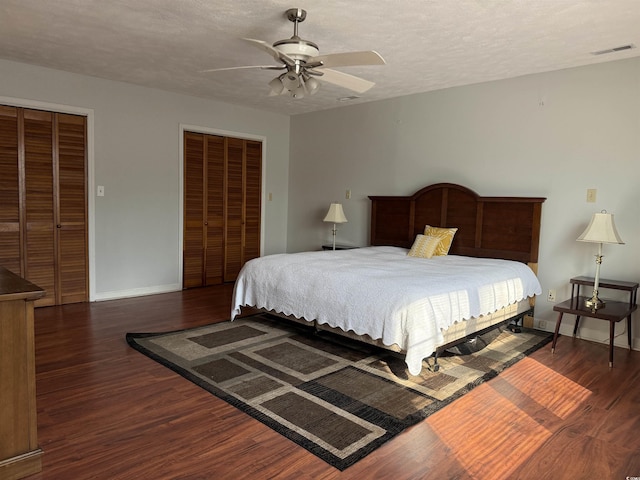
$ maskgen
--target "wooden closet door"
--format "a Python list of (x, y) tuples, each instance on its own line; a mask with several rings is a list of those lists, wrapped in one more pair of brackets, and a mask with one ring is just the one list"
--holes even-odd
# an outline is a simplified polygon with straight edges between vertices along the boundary
[(261, 202), (262, 192), (261, 188), (262, 182), (261, 178), (262, 156), (262, 143), (257, 141), (246, 141), (245, 184), (244, 207), (244, 244), (242, 260), (242, 264), (246, 263), (247, 261), (260, 256), (261, 207)]
[(224, 239), (224, 227), (225, 223), (224, 212), (224, 190), (225, 182), (224, 177), (225, 143), (224, 137), (206, 135), (206, 149), (205, 153), (206, 165), (206, 181), (205, 192), (206, 206), (205, 231), (205, 286), (222, 284), (224, 277), (223, 270), (223, 261), (225, 248)]
[(88, 301), (86, 153), (86, 117), (5, 106), (0, 106), (0, 264), (46, 290), (46, 296), (35, 302), (38, 306)]
[(234, 281), (245, 261), (260, 255), (261, 178), (262, 147), (261, 142), (189, 132), (184, 133), (184, 188), (183, 287), (188, 288)]
[(184, 180), (183, 288), (187, 288), (220, 284), (223, 282), (224, 234), (224, 187), (225, 137), (186, 132), (184, 141), (185, 149), (184, 157), (185, 167)]
[(184, 189), (183, 212), (183, 288), (203, 286), (204, 282), (204, 223), (205, 199), (204, 195), (205, 181), (205, 166), (204, 162), (205, 140), (204, 136), (200, 134), (185, 132), (184, 137)]
[(57, 272), (58, 295), (56, 301), (59, 304), (83, 302), (88, 300), (88, 273), (87, 224), (86, 153), (86, 118), (75, 115), (56, 114), (57, 140), (58, 149), (57, 162), (58, 191), (57, 196), (57, 208), (58, 214), (56, 222), (58, 267)]
[(225, 170), (227, 183), (226, 192), (225, 231), (224, 239), (225, 243), (224, 276), (224, 282), (235, 281), (242, 266), (243, 236), (244, 181), (244, 168), (245, 160), (244, 139), (226, 138), (227, 147), (226, 166)]
[(46, 291), (45, 297), (37, 301), (36, 306), (56, 305), (56, 250), (54, 188), (53, 145), (53, 114), (49, 112), (30, 110), (23, 110), (24, 116), (24, 212), (25, 240), (23, 252), (24, 277)]
[(16, 107), (0, 106), (0, 264), (14, 273), (22, 276), (21, 257), (20, 198), (18, 148), (18, 116)]

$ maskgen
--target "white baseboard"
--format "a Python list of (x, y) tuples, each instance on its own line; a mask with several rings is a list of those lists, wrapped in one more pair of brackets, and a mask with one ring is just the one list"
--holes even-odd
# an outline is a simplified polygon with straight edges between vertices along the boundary
[[(576, 338), (608, 345), (609, 341), (608, 323), (606, 323), (607, 330), (579, 327)], [(626, 321), (617, 323), (614, 340), (614, 346), (624, 348), (629, 348), (627, 338), (626, 325)], [(560, 335), (572, 337), (573, 335), (574, 322), (567, 322), (567, 325), (563, 322), (559, 330)], [(636, 337), (632, 337), (632, 350), (640, 350), (640, 338)], [(547, 322), (544, 331), (553, 332), (555, 327), (555, 322)], [(632, 330), (632, 334), (637, 333)]]
[(159, 294), (173, 292), (182, 290), (180, 284), (171, 284), (167, 285), (163, 285), (124, 290), (105, 292), (96, 293), (92, 301), (105, 301), (109, 300), (120, 299), (143, 296)]

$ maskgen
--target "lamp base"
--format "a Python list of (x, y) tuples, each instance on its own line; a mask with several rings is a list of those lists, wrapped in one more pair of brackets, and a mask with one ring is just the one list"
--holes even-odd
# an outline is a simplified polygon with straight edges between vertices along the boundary
[(585, 299), (584, 303), (585, 307), (593, 311), (604, 308), (605, 306), (605, 302), (601, 300), (596, 296), (594, 296), (591, 298)]
[(333, 238), (332, 247), (333, 247), (332, 250), (335, 250), (336, 242), (336, 235), (337, 231), (336, 224), (334, 224), (333, 227), (332, 234)]

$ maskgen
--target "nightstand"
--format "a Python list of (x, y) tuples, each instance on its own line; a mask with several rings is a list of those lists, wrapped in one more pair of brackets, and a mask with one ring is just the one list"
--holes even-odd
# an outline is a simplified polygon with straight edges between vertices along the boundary
[(609, 289), (626, 291), (629, 295), (629, 302), (619, 301), (606, 301), (605, 306), (596, 310), (592, 310), (584, 306), (584, 302), (587, 297), (579, 295), (582, 286), (594, 286), (594, 278), (581, 276), (570, 279), (570, 283), (572, 287), (571, 298), (554, 306), (553, 310), (559, 313), (555, 329), (551, 352), (555, 352), (556, 342), (564, 313), (576, 315), (576, 321), (572, 335), (576, 335), (581, 316), (609, 321), (610, 325), (609, 354), (609, 367), (613, 367), (613, 347), (615, 324), (626, 318), (629, 348), (632, 346), (631, 315), (637, 308), (637, 292), (639, 284), (635, 282), (631, 282), (611, 280), (599, 280), (599, 289)]
[[(356, 249), (361, 247), (356, 246), (344, 245), (340, 245), (336, 244), (335, 246), (335, 250), (341, 250)], [(333, 245), (331, 244), (324, 244), (326, 245), (322, 245), (322, 249), (325, 250), (333, 250)]]

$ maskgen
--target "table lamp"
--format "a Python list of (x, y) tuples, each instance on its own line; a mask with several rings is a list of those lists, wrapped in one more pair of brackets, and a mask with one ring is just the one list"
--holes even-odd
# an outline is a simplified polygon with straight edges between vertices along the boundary
[(347, 221), (343, 211), (342, 205), (339, 203), (331, 203), (329, 210), (325, 217), (323, 221), (333, 223), (333, 227), (332, 231), (333, 237), (333, 250), (335, 250), (336, 240), (336, 235), (337, 229), (336, 224), (341, 223), (346, 223)]
[(600, 271), (600, 266), (602, 262), (602, 247), (603, 243), (614, 244), (624, 244), (617, 231), (614, 223), (613, 214), (607, 213), (605, 209), (600, 213), (594, 213), (589, 224), (583, 233), (577, 239), (577, 241), (598, 243), (598, 253), (596, 256), (596, 269), (592, 297), (586, 299), (584, 303), (585, 307), (593, 311), (605, 307), (605, 302), (598, 298), (598, 294)]

